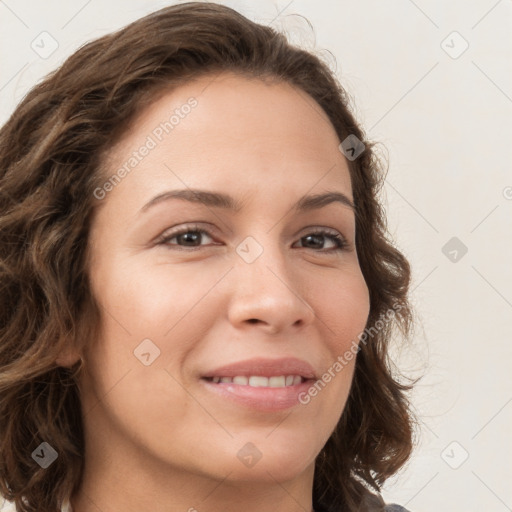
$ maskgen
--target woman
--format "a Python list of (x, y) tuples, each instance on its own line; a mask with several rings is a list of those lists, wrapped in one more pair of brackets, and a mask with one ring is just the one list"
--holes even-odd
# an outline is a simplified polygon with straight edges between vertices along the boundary
[(411, 268), (387, 237), (384, 213), (376, 197), (384, 177), (375, 153), (349, 110), (346, 94), (326, 65), (315, 56), (289, 45), (284, 36), (221, 5), (192, 2), (165, 8), (82, 47), (25, 97), (0, 133), (1, 183), (0, 493), (21, 511), (231, 511), (243, 506), (247, 512), (406, 510), (383, 502), (379, 494), (382, 484), (404, 464), (412, 450), (412, 420), (405, 392), (411, 387), (399, 382), (388, 367), (387, 347), (396, 330), (410, 334), (412, 313), (407, 296)]

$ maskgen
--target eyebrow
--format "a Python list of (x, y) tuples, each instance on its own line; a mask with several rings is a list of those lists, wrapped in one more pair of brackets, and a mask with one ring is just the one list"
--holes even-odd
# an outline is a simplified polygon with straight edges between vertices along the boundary
[[(141, 213), (158, 204), (171, 199), (180, 199), (210, 207), (220, 208), (233, 211), (238, 213), (242, 208), (244, 203), (236, 200), (229, 195), (223, 193), (190, 188), (186, 189), (174, 190), (161, 193), (153, 198), (140, 209)], [(351, 199), (343, 193), (335, 191), (330, 191), (325, 193), (302, 196), (293, 206), (296, 212), (304, 212), (322, 208), (334, 202), (338, 202), (348, 207), (355, 212), (355, 206)]]

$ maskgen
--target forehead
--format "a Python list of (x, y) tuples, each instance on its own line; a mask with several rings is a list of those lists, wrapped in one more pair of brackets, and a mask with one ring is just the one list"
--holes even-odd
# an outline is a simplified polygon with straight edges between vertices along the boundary
[[(160, 192), (163, 187), (182, 188), (186, 186), (202, 188), (239, 190), (242, 194), (256, 188), (272, 189), (278, 194), (304, 195), (311, 188), (314, 192), (335, 187), (351, 197), (350, 176), (346, 160), (338, 148), (340, 141), (326, 114), (308, 94), (285, 82), (271, 82), (230, 73), (203, 76), (167, 92), (162, 93), (134, 119), (124, 136), (108, 155), (107, 166), (110, 173), (123, 166), (129, 170), (115, 193), (128, 188), (141, 197)], [(133, 156), (145, 147), (143, 158)]]

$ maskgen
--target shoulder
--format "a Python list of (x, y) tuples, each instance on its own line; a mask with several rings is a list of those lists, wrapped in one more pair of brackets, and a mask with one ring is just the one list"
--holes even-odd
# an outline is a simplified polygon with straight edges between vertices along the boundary
[(362, 506), (359, 510), (366, 512), (411, 512), (407, 509), (397, 504), (393, 503), (387, 504), (384, 500), (382, 494), (376, 494), (369, 492), (364, 496)]
[[(358, 510), (366, 512), (412, 512), (407, 509), (397, 504), (385, 504), (383, 500), (381, 499), (380, 503), (372, 502), (374, 503), (366, 503), (361, 507)], [(316, 505), (314, 508), (314, 511), (319, 512), (333, 512), (339, 510), (335, 507), (329, 507)]]

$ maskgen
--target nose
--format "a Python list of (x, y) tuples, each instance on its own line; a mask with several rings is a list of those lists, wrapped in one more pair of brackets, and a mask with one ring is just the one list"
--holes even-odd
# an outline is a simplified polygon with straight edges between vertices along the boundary
[(246, 328), (250, 325), (256, 325), (268, 334), (274, 334), (301, 329), (313, 322), (315, 315), (314, 311), (307, 301), (307, 289), (297, 272), (293, 272), (292, 261), (286, 261), (286, 257), (278, 247), (270, 247), (268, 243), (263, 252), (255, 261), (248, 263), (237, 256), (235, 267), (231, 273), (232, 284), (231, 295), (228, 310), (228, 317), (233, 326), (240, 328)]

